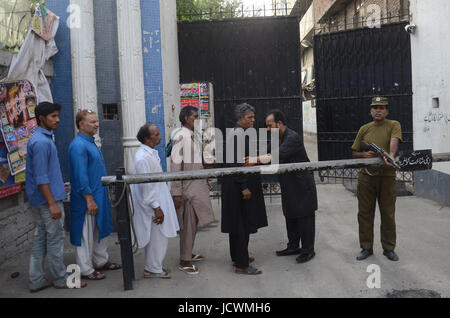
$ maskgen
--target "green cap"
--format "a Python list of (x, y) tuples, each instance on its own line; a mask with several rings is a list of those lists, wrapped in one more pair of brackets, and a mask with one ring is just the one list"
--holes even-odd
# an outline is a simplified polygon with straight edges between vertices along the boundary
[(373, 97), (372, 100), (371, 106), (376, 106), (380, 105), (385, 106), (389, 105), (389, 102), (387, 97), (377, 96), (375, 97)]

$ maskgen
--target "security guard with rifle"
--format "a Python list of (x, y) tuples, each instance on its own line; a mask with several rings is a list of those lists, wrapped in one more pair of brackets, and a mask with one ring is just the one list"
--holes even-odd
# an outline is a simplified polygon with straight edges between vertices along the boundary
[(398, 261), (398, 256), (394, 251), (396, 243), (395, 207), (396, 197), (396, 163), (394, 159), (397, 153), (399, 143), (402, 139), (401, 125), (398, 121), (385, 119), (389, 113), (388, 107), (389, 103), (388, 98), (379, 96), (372, 99), (370, 112), (373, 121), (361, 127), (352, 146), (353, 158), (371, 158), (380, 155), (384, 160), (387, 166), (379, 167), (370, 167), (359, 170), (357, 191), (358, 205), (358, 217), (360, 246), (362, 250), (356, 260), (363, 260), (373, 254), (374, 219), (377, 199), (381, 216), (381, 241), (385, 256), (392, 261)]

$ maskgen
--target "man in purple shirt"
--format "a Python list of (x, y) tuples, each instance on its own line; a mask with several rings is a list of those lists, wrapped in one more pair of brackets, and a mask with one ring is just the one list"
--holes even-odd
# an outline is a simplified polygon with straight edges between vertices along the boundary
[[(32, 251), (30, 259), (29, 286), (31, 292), (36, 292), (52, 286), (56, 288), (67, 288), (68, 275), (63, 261), (65, 233), (64, 226), (64, 210), (62, 202), (66, 197), (61, 171), (52, 132), (59, 126), (60, 105), (47, 102), (43, 102), (36, 107), (35, 114), (39, 126), (29, 140), (27, 146), (26, 177), (26, 191), (36, 222), (36, 229), (34, 235)], [(53, 283), (45, 278), (43, 267), (45, 255), (48, 259), (49, 267), (53, 279)], [(81, 283), (81, 287), (85, 287), (87, 283)]]

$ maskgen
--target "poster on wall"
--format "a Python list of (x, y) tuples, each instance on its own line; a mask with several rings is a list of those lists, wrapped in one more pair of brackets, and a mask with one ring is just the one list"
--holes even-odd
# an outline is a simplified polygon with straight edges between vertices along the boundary
[(181, 108), (187, 107), (188, 106), (199, 107), (199, 83), (189, 83), (187, 84), (181, 84), (180, 100), (180, 104)]
[(0, 83), (0, 126), (3, 138), (7, 151), (7, 159), (11, 175), (15, 175), (25, 170), (26, 164), (26, 159), (27, 143), (32, 134), (37, 128), (37, 122), (35, 117), (36, 97), (34, 88), (29, 81), (23, 80), (12, 82)]
[[(22, 190), (21, 184), (16, 182), (15, 177), (11, 174), (10, 170), (7, 156), (8, 152), (7, 148), (2, 136), (0, 134), (0, 199), (19, 192)], [(17, 174), (18, 176), (22, 174)]]
[(180, 101), (181, 108), (188, 106), (192, 106), (197, 108), (199, 112), (200, 126), (202, 138), (203, 158), (206, 163), (211, 163), (215, 161), (215, 150), (214, 131), (210, 129), (214, 127), (213, 96), (213, 87), (211, 83), (203, 82), (197, 83), (187, 83), (181, 84)]

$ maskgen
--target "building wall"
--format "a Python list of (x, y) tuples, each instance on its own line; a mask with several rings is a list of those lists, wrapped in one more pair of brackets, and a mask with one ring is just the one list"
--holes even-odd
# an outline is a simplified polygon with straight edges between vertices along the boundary
[[(325, 23), (320, 24), (327, 32), (331, 26), (331, 31), (337, 31), (356, 28), (364, 26), (367, 26), (366, 19), (373, 14), (372, 10), (368, 10), (369, 5), (377, 5), (381, 8), (382, 24), (408, 20), (407, 13), (407, 9), (409, 5), (409, 0), (349, 0), (344, 9), (328, 19)], [(327, 8), (325, 8), (326, 4), (329, 5), (328, 1), (322, 0), (318, 0), (318, 8), (316, 8), (316, 17), (318, 20)]]
[(60, 124), (58, 128), (55, 132), (56, 145), (58, 150), (59, 159), (63, 176), (65, 182), (69, 181), (69, 169), (68, 150), (70, 143), (74, 137), (74, 120), (73, 103), (71, 53), (70, 30), (67, 24), (69, 17), (67, 10), (71, 0), (47, 0), (46, 2), (49, 9), (60, 17), (60, 24), (55, 39), (59, 51), (54, 57), (54, 75), (50, 85), (53, 97), (55, 103), (59, 103), (62, 107), (60, 115)]
[(27, 199), (23, 190), (22, 192), (2, 199), (0, 199), (0, 264), (1, 264), (17, 255), (30, 250), (35, 226), (32, 214), (29, 209), (29, 205), (26, 201)]
[[(159, 127), (161, 136), (161, 144), (155, 148), (159, 153), (160, 158), (165, 158), (165, 138), (166, 140), (164, 117), (164, 94), (162, 62), (162, 58), (161, 53), (162, 49), (161, 40), (161, 30), (160, 7), (159, 0), (141, 0), (142, 34), (143, 61), (146, 113), (147, 121), (151, 121)], [(161, 160), (161, 164), (165, 172), (167, 169), (166, 160)]]
[[(172, 131), (181, 125), (179, 121), (180, 105), (180, 77), (179, 66), (178, 43), (177, 21), (176, 10), (176, 0), (160, 0), (160, 13), (161, 29), (162, 45), (161, 50), (162, 60), (163, 85), (164, 91), (163, 97), (164, 101), (164, 110), (165, 138), (161, 142), (166, 144), (169, 140)], [(169, 171), (170, 163), (170, 158), (167, 158), (167, 166)]]
[[(448, 18), (450, 11), (450, 2), (446, 0), (425, 1), (411, 0), (412, 23), (418, 25), (415, 33), (411, 35), (412, 63), (413, 101), (414, 149), (432, 149), (433, 153), (450, 152), (450, 61), (447, 54), (450, 49), (450, 36), (448, 32), (450, 25)], [(450, 207), (450, 162), (433, 164), (433, 170), (414, 173), (415, 187), (415, 194), (434, 200)], [(433, 104), (433, 98), (439, 98), (439, 107)]]
[[(94, 8), (95, 47), (98, 111), (100, 123), (100, 135), (102, 142), (102, 150), (108, 175), (114, 175), (117, 168), (124, 166), (124, 160), (122, 142), (122, 116), (121, 107), (120, 76), (118, 56), (117, 12), (115, 0), (97, 0), (93, 2)], [(102, 109), (102, 104), (117, 104), (118, 112), (118, 116), (117, 120), (107, 120), (103, 118)]]

